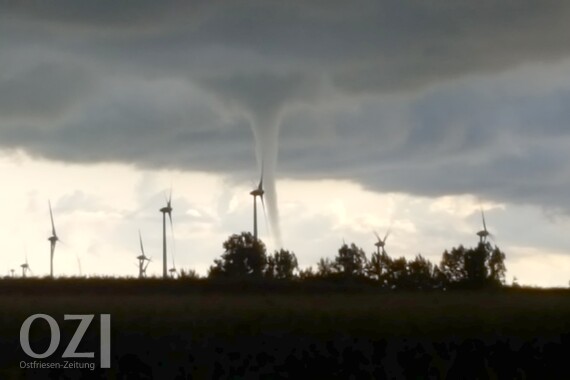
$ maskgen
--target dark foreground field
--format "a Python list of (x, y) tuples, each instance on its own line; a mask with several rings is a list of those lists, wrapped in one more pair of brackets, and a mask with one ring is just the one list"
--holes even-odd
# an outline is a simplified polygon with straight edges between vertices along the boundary
[[(264, 378), (450, 378), (506, 378), (570, 378), (570, 370), (567, 365), (570, 348), (570, 293), (562, 291), (438, 292), (399, 293), (353, 289), (341, 291), (326, 287), (278, 288), (245, 287), (238, 285), (210, 286), (202, 284), (170, 285), (148, 282), (139, 287), (102, 282), (97, 286), (39, 281), (35, 284), (0, 284), (0, 379), (83, 378), (87, 379)], [(111, 314), (111, 370), (78, 370), (20, 369), (20, 361), (31, 361), (20, 348), (19, 339), (20, 326), (27, 317), (36, 313), (48, 314), (56, 319), (62, 331), (60, 348), (44, 362), (62, 362), (61, 356), (78, 323), (64, 320), (63, 314)], [(38, 321), (30, 333), (32, 348), (37, 352), (44, 352), (49, 342), (48, 324)], [(96, 316), (77, 352), (98, 350), (98, 316)], [(99, 364), (97, 353), (93, 363)]]

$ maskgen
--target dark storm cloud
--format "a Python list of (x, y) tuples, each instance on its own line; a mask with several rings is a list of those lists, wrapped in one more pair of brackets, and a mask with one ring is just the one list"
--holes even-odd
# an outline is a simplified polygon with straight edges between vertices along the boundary
[(4, 78), (0, 77), (0, 114), (3, 118), (26, 117), (56, 117), (69, 108), (87, 94), (88, 90), (93, 84), (88, 74), (78, 67), (65, 67), (56, 65), (52, 63), (43, 63), (25, 70), (12, 77)]
[(25, 149), (31, 155), (60, 160), (84, 162), (116, 161), (142, 166), (208, 170), (227, 172), (251, 170), (254, 152), (249, 120), (264, 120), (284, 110), (281, 128), (279, 174), (294, 177), (350, 178), (376, 189), (435, 195), (472, 192), (494, 198), (533, 203), (570, 210), (563, 193), (567, 188), (570, 136), (567, 128), (569, 87), (561, 85), (539, 91), (532, 86), (515, 86), (530, 79), (521, 74), (499, 85), (479, 80), (530, 65), (556, 63), (569, 56), (570, 4), (558, 1), (356, 1), (288, 2), (266, 1), (189, 2), (167, 1), (68, 1), (0, 3), (0, 147)]

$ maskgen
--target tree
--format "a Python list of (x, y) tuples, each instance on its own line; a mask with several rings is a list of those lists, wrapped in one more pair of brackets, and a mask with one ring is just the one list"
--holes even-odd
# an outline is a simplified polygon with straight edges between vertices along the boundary
[(273, 255), (269, 255), (267, 261), (267, 266), (265, 272), (266, 277), (270, 278), (283, 279), (292, 279), (295, 275), (295, 273), (298, 269), (298, 262), (295, 254), (283, 249), (279, 250), (280, 251), (275, 251)]
[(179, 274), (179, 278), (182, 279), (194, 279), (192, 280), (200, 279), (200, 275), (193, 269), (189, 269), (185, 270), (186, 269), (181, 269)]
[(439, 266), (440, 271), (444, 278), (447, 284), (455, 284), (460, 282), (464, 280), (466, 276), (465, 272), (464, 265), (465, 248), (461, 245), (457, 248), (452, 248), (451, 252), (445, 251), (442, 256), (441, 262)]
[(483, 287), (487, 284), (488, 274), (488, 269), (486, 265), (489, 257), (489, 253), (487, 247), (484, 243), (479, 243), (476, 248), (467, 250), (464, 254), (464, 261), (465, 277), (464, 282), (473, 288), (479, 288)]
[(317, 277), (317, 276), (314, 272), (312, 267), (310, 266), (305, 269), (300, 269), (299, 272), (299, 278), (302, 280), (308, 280)]
[(376, 280), (380, 282), (381, 286), (387, 286), (390, 279), (390, 269), (392, 260), (383, 250), (382, 254), (377, 252), (373, 253), (370, 260), (367, 265), (366, 270), (367, 275), (372, 279)]
[(399, 289), (404, 288), (408, 288), (409, 286), (408, 266), (405, 257), (401, 257), (391, 261), (389, 272), (388, 284), (393, 288), (397, 288)]
[(327, 277), (336, 272), (336, 269), (333, 262), (328, 258), (321, 258), (317, 264), (317, 271), (316, 276), (321, 277)]
[(409, 284), (412, 288), (417, 289), (425, 289), (434, 287), (435, 274), (434, 267), (432, 263), (419, 254), (412, 261), (408, 262), (408, 276)]
[(480, 242), (475, 248), (466, 249), (462, 246), (452, 249), (450, 253), (445, 250), (439, 267), (446, 285), (454, 285), (467, 286), (473, 288), (480, 288), (488, 286), (499, 286), (504, 285), (506, 269), (504, 263), (505, 255), (497, 246), (493, 249), (489, 243)]
[(338, 252), (338, 254), (335, 258), (334, 265), (338, 272), (342, 273), (345, 277), (355, 277), (364, 276), (367, 262), (366, 256), (364, 251), (353, 243), (349, 247), (346, 243), (342, 245)]
[(214, 260), (214, 265), (209, 268), (209, 277), (261, 277), (265, 270), (267, 263), (266, 249), (264, 243), (258, 239), (256, 240), (250, 232), (243, 232), (239, 235), (235, 234), (229, 237), (223, 244), (224, 252), (219, 259)]
[(438, 265), (434, 265), (433, 274), (433, 287), (436, 289), (445, 289), (445, 285), (447, 284), (446, 277)]
[(491, 283), (495, 285), (505, 285), (505, 280), (506, 268), (504, 264), (505, 259), (505, 255), (499, 248), (495, 246), (490, 255), (488, 262), (489, 275)]

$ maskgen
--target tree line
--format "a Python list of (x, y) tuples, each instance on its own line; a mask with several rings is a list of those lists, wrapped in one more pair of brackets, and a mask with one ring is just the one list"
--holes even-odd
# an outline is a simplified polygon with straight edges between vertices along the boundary
[(493, 246), (488, 242), (480, 241), (474, 248), (467, 248), (462, 245), (444, 251), (439, 264), (433, 264), (419, 253), (413, 260), (408, 260), (404, 257), (391, 258), (384, 249), (376, 251), (368, 257), (363, 249), (353, 243), (349, 245), (344, 243), (333, 258), (324, 257), (319, 260), (315, 268), (300, 269), (296, 256), (293, 252), (283, 249), (268, 254), (264, 243), (260, 240), (256, 240), (250, 232), (244, 232), (229, 237), (223, 244), (224, 252), (209, 269), (207, 278), (240, 278), (306, 281), (319, 280), (343, 282), (344, 281), (358, 281), (369, 282), (386, 289), (418, 289), (422, 290), (435, 289), (469, 288), (476, 289), (502, 286), (505, 282), (505, 255), (497, 246)]

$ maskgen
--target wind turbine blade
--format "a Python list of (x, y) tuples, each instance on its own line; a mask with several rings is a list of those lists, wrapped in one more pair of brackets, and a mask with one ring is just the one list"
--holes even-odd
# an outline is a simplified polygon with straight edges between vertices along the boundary
[(264, 168), (264, 164), (263, 159), (262, 157), (261, 164), (261, 169), (260, 180), (258, 188), (260, 190), (264, 189), (263, 188), (263, 184)]
[(381, 241), (381, 239), (377, 232), (375, 231), (373, 231), (374, 234), (378, 241)]
[(483, 223), (484, 231), (487, 231), (486, 223), (484, 213), (482, 207), (481, 209), (482, 221)]
[(391, 233), (391, 229), (390, 227), (387, 231), (385, 236), (383, 240), (383, 243), (385, 243), (387, 238), (390, 234)]
[(148, 259), (146, 264), (143, 268), (143, 271), (146, 271), (147, 268), (151, 260), (152, 259)]
[(51, 205), (51, 201), (48, 201), (50, 213), (50, 216), (52, 228), (52, 235), (55, 236), (56, 236), (56, 234), (54, 222), (52, 210)]
[(261, 197), (260, 195), (263, 210), (266, 226), (269, 226), (269, 223), (268, 218), (264, 201), (264, 198), (262, 194)]
[(139, 231), (139, 235), (140, 247), (142, 255), (145, 256), (144, 249), (143, 245), (142, 238), (140, 230)]

